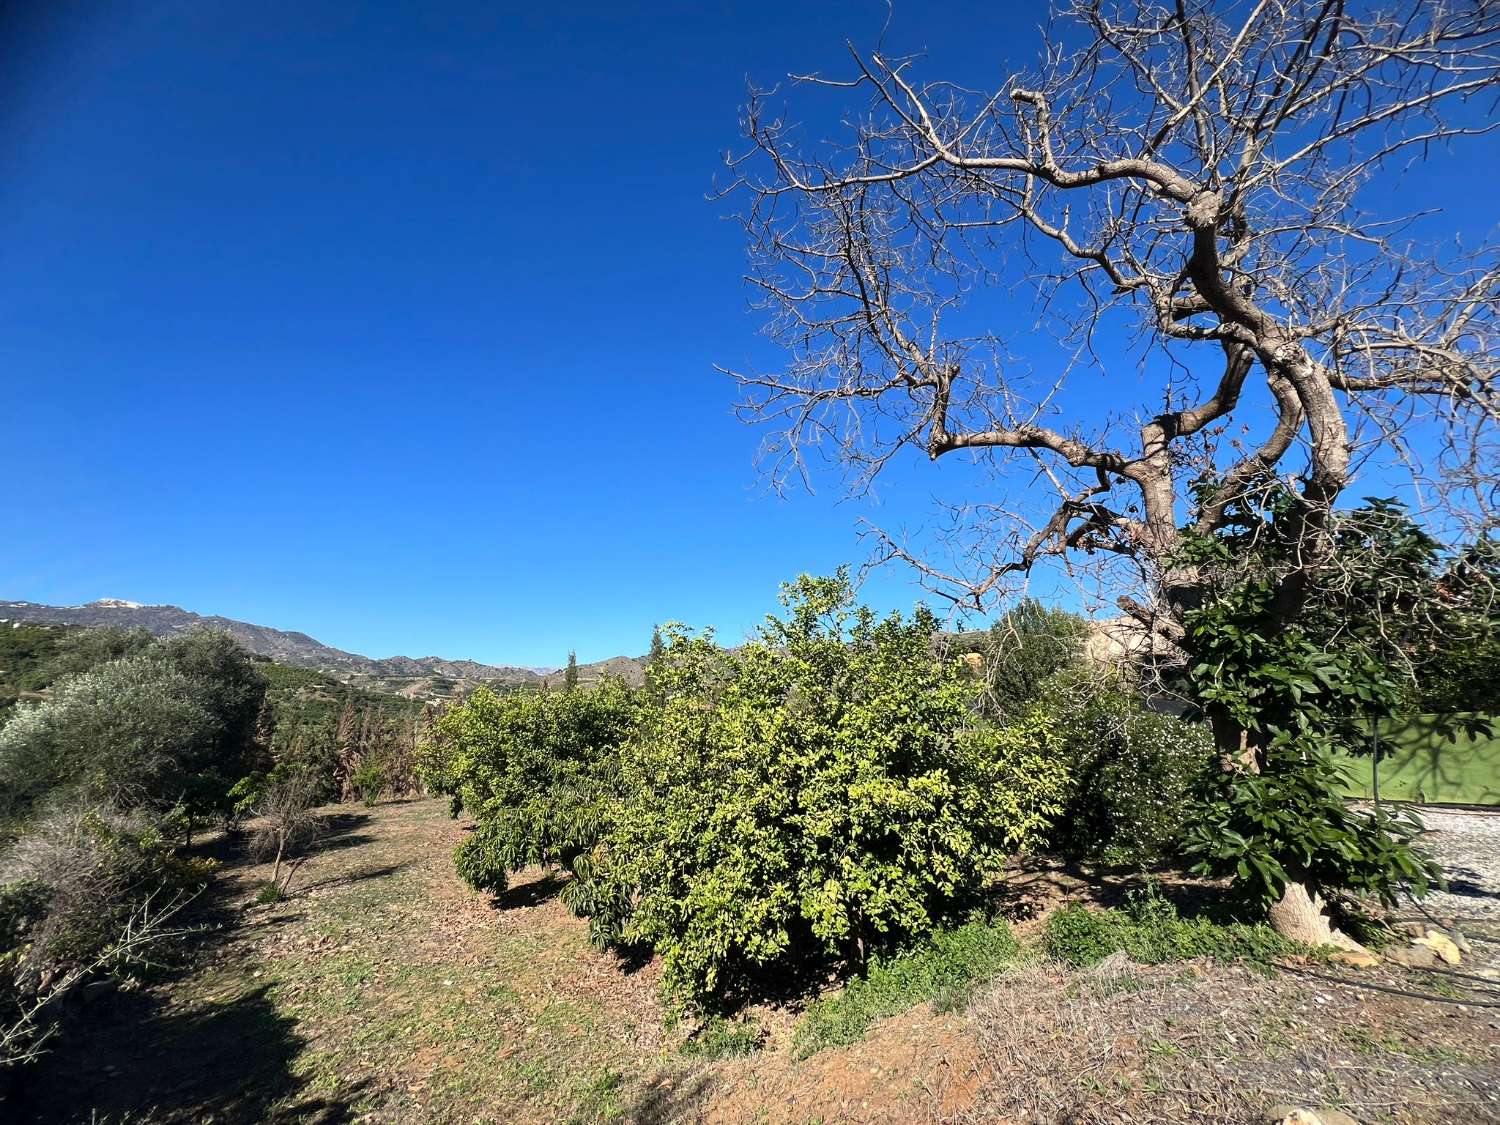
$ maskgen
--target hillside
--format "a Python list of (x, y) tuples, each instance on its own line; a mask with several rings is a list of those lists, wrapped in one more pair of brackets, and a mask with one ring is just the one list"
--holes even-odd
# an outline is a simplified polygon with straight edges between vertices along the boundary
[[(215, 615), (201, 615), (174, 605), (147, 605), (116, 599), (102, 599), (80, 606), (53, 606), (24, 601), (0, 601), (0, 622), (143, 629), (157, 636), (169, 636), (202, 627), (227, 631), (250, 651), (282, 664), (318, 670), (355, 685), (422, 698), (447, 697), (484, 683), (518, 687), (560, 686), (564, 673), (432, 656), (415, 658), (401, 655), (377, 659), (331, 647), (302, 632), (282, 630)], [(580, 667), (580, 681), (588, 682), (610, 673), (639, 684), (644, 670), (641, 659), (620, 656)]]

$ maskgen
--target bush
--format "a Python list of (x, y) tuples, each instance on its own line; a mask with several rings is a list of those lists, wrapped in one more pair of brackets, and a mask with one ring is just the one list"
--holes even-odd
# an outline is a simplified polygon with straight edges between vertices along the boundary
[(993, 718), (1012, 719), (1022, 716), (1037, 705), (1050, 678), (1080, 664), (1089, 632), (1087, 620), (1060, 608), (1049, 607), (1027, 598), (1001, 616), (985, 635), (981, 648), (985, 689), (985, 709)]
[(179, 806), (191, 817), (227, 810), (230, 783), (244, 772), (254, 723), (265, 681), (243, 650), (226, 634), (201, 632), (143, 647), (127, 633), (133, 652), (61, 680), (47, 701), (21, 706), (0, 731), (0, 820), (20, 822), (45, 799), (56, 801), (68, 794), (121, 809), (145, 808), (160, 812)]
[(1069, 791), (1052, 844), (1067, 855), (1118, 865), (1145, 866), (1176, 855), (1183, 849), (1198, 792), (1215, 763), (1212, 736), (1205, 726), (1143, 709), (1139, 692), (1121, 674), (1077, 671), (1060, 674), (1046, 685), (1043, 704), (1056, 725), (1069, 771)]
[[(460, 875), (475, 888), (503, 892), (509, 874), (535, 863), (574, 869), (589, 857), (613, 822), (620, 786), (619, 748), (633, 729), (637, 708), (635, 693), (618, 680), (604, 680), (594, 687), (561, 693), (518, 693), (498, 696), (484, 687), (439, 720), (434, 741), (424, 748), (423, 777), (431, 790), (452, 796), (455, 812), (465, 810), (479, 822), (476, 831), (458, 846), (455, 857)], [(577, 909), (587, 908), (584, 879), (572, 885), (567, 901)]]
[(859, 1041), (874, 1021), (906, 1011), (927, 999), (946, 1008), (956, 1007), (955, 998), (965, 997), (976, 985), (992, 977), (1017, 958), (1021, 949), (1007, 926), (1000, 924), (969, 923), (951, 931), (939, 931), (919, 947), (886, 961), (874, 963), (865, 977), (852, 980), (839, 995), (812, 1004), (794, 1032), (794, 1050), (804, 1057), (830, 1046), (845, 1045)]
[(160, 831), (140, 814), (122, 814), (103, 806), (72, 805), (45, 812), (0, 860), (0, 1034), (12, 1059), (32, 1051), (39, 1033), (32, 1008), (55, 998), (93, 968), (119, 968), (147, 943), (161, 937), (160, 922), (173, 913), (178, 903), (173, 897), (205, 882), (213, 865), (177, 859)]
[(352, 784), (366, 807), (373, 807), (384, 792), (387, 784), (387, 771), (384, 763), (376, 758), (369, 758), (362, 762), (351, 778)]
[(1053, 913), (1048, 919), (1042, 943), (1047, 955), (1076, 967), (1090, 966), (1117, 951), (1124, 951), (1135, 961), (1149, 965), (1209, 956), (1219, 960), (1264, 963), (1306, 950), (1263, 924), (1221, 923), (1205, 918), (1185, 918), (1151, 886), (1132, 896), (1125, 910), (1097, 910), (1074, 904)]
[(663, 990), (680, 1005), (722, 999), (754, 971), (787, 972), (801, 958), (860, 965), (929, 932), (972, 902), (1008, 855), (1035, 840), (1056, 811), (1064, 779), (1052, 732), (1041, 715), (1009, 728), (974, 727), (969, 710), (974, 690), (961, 660), (935, 658), (931, 643), (937, 622), (923, 609), (909, 620), (854, 608), (847, 578), (803, 579), (784, 589), (787, 618), (770, 618), (755, 639), (731, 653), (673, 626), (652, 671), (641, 721), (624, 757), (624, 799), (590, 886), (596, 938), (651, 945), (664, 959)]
[[(314, 810), (321, 781), (309, 771), (293, 769), (268, 781), (257, 796), (252, 810), (258, 819), (251, 841), (252, 852), (262, 860), (272, 860), (273, 866), (269, 886), (275, 893), (273, 901), (285, 897), (296, 874), (306, 859), (309, 847), (321, 833), (324, 824)], [(266, 901), (264, 889), (261, 901)]]

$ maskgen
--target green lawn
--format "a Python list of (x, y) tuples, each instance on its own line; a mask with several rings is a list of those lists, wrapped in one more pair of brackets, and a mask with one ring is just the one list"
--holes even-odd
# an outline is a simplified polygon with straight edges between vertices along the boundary
[[(1438, 716), (1422, 715), (1378, 732), (1382, 755), (1378, 765), (1379, 796), (1384, 799), (1430, 803), (1500, 805), (1500, 718), (1489, 718), (1490, 731), (1484, 730), (1485, 718), (1475, 715)], [(1344, 758), (1349, 783), (1345, 794), (1368, 799), (1374, 795), (1370, 757)]]

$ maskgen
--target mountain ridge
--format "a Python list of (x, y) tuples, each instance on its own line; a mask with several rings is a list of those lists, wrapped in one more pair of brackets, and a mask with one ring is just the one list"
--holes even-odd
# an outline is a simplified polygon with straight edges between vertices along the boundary
[[(157, 636), (169, 636), (200, 628), (220, 629), (231, 634), (249, 651), (289, 665), (319, 670), (353, 682), (365, 682), (416, 695), (448, 695), (483, 683), (522, 687), (548, 687), (562, 683), (562, 670), (486, 664), (476, 661), (435, 656), (374, 658), (329, 646), (301, 631), (280, 629), (216, 615), (204, 615), (170, 604), (147, 605), (122, 599), (102, 598), (80, 606), (56, 606), (22, 600), (0, 601), (0, 622), (70, 625), (88, 627), (143, 628)], [(579, 667), (580, 680), (587, 681), (609, 672), (638, 683), (643, 673), (643, 662), (638, 658), (619, 656)]]

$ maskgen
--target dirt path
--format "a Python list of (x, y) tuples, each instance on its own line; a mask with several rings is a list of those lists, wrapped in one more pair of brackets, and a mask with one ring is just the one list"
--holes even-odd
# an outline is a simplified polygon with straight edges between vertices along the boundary
[(415, 801), (329, 811), (330, 833), (288, 900), (267, 908), (252, 905), (264, 868), (230, 864), (203, 916), (222, 928), (202, 941), (190, 964), (144, 987), (97, 1001), (28, 1085), (20, 1120), (97, 1123), (707, 1121), (1249, 1121), (1274, 1100), (1345, 1105), (1361, 1121), (1500, 1121), (1500, 988), (1460, 978), (1367, 976), (1363, 980), (1438, 997), (1426, 1001), (1313, 976), (1260, 976), (1243, 969), (1177, 965), (1102, 975), (1031, 966), (998, 980), (964, 1012), (936, 1014), (927, 1006), (877, 1025), (864, 1042), (799, 1060), (789, 1050), (793, 1013), (756, 1011), (769, 1032), (767, 1046), (748, 1057), (715, 1061), (688, 1060), (676, 1050), (684, 1034), (663, 1022), (654, 965), (631, 966), (588, 945), (586, 925), (560, 905), (556, 884), (539, 874), (519, 880), (500, 904), (467, 890), (453, 874), (449, 852), (464, 831), (439, 801)]

